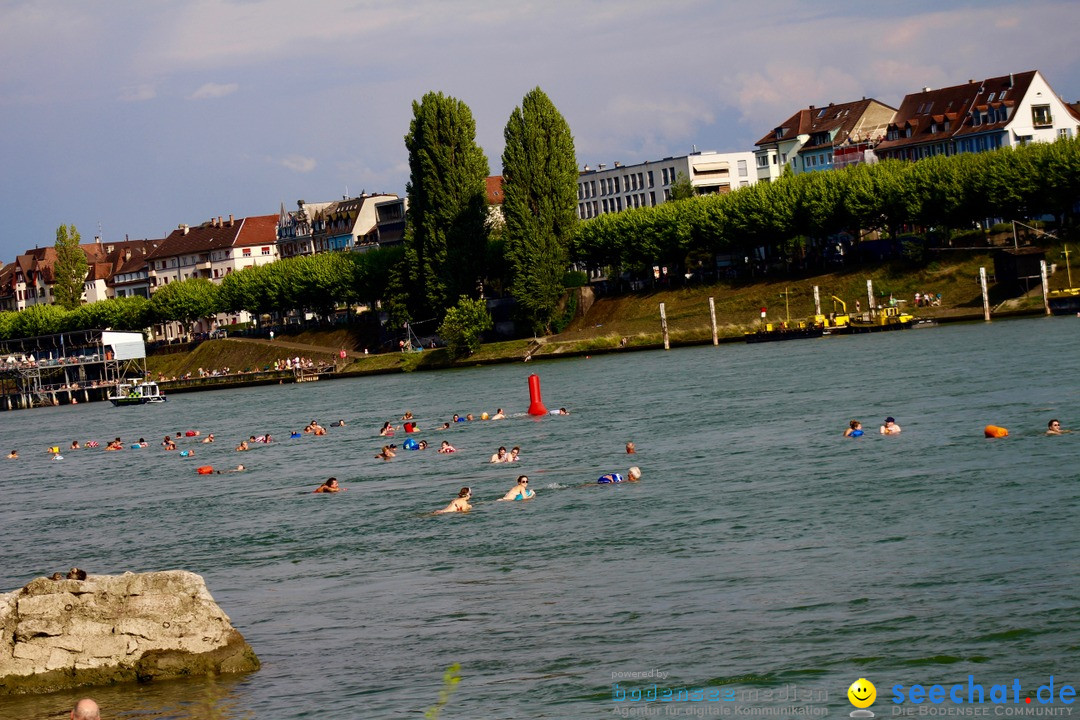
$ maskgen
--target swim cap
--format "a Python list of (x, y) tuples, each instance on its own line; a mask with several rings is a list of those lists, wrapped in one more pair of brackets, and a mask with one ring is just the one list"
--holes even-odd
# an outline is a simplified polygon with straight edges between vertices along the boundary
[(481, 415), (481, 420), (487, 420), (490, 418), (489, 417), (488, 413), (484, 412)]

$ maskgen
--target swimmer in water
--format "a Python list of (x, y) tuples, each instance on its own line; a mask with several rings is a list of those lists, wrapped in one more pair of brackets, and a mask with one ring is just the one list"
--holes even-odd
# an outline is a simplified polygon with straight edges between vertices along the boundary
[(106, 450), (110, 451), (123, 449), (123, 445), (120, 438), (117, 437), (107, 445)]
[(470, 422), (474, 420), (475, 419), (473, 415), (473, 414), (470, 413), (466, 415), (465, 420)]
[(345, 427), (345, 421), (342, 419), (338, 419), (340, 420), (335, 423), (331, 423), (331, 427)]
[(7, 456), (7, 459), (18, 459), (18, 451), (13, 449)]
[(849, 428), (846, 429), (843, 434), (844, 437), (858, 437), (864, 435), (862, 428), (861, 422), (852, 419), (849, 424)]
[(390, 422), (386, 421), (380, 430), (379, 433), (380, 436), (393, 436), (395, 431), (393, 426), (391, 426)]
[(169, 436), (165, 436), (162, 445), (165, 450), (169, 451), (176, 450), (176, 444)]
[(438, 429), (443, 430), (450, 429), (450, 422), (445, 422), (447, 423), (443, 423), (443, 425)]
[(216, 474), (228, 473), (243, 472), (247, 469), (243, 464), (239, 464), (236, 468), (223, 471), (216, 471)]
[(207, 444), (215, 442), (214, 441), (214, 435), (213, 433), (209, 433), (207, 437), (202, 440), (201, 439), (201, 443)]
[(236, 451), (248, 451), (249, 449), (248, 441), (245, 440), (235, 447)]
[(468, 501), (471, 497), (471, 489), (463, 486), (459, 492), (458, 497), (451, 501), (447, 507), (441, 510), (436, 511), (432, 514), (439, 514), (457, 512), (468, 512), (472, 507)]
[(500, 446), (495, 454), (491, 455), (490, 463), (499, 463), (510, 462), (505, 446)]
[(508, 462), (515, 462), (519, 460), (519, 456), (521, 451), (519, 446), (514, 446), (510, 451), (508, 458)]
[(534, 491), (528, 489), (529, 480), (527, 476), (522, 475), (517, 478), (517, 484), (506, 493), (499, 501), (508, 501), (529, 499), (536, 495)]
[(80, 445), (78, 441), (77, 440), (73, 440), (69, 448), (69, 450), (71, 450), (80, 449)]
[(344, 489), (339, 487), (338, 481), (336, 477), (331, 477), (320, 486), (313, 491), (313, 494), (324, 493), (336, 493), (341, 491)]
[(418, 444), (418, 450), (425, 450), (428, 448), (428, 444), (426, 440), (421, 440)]
[(897, 425), (893, 417), (887, 417), (884, 424), (879, 429), (880, 434), (888, 435), (901, 434), (902, 428), (898, 425)]
[(570, 414), (566, 408), (564, 407), (563, 407), (559, 409), (558, 414), (561, 415), (568, 415)]
[(455, 413), (452, 418), (452, 422), (456, 423), (462, 421), (462, 418), (456, 413)]
[(454, 453), (456, 452), (456, 448), (453, 447), (449, 442), (444, 440), (441, 445), (437, 452), (445, 454)]
[(1046, 434), (1049, 435), (1060, 435), (1069, 432), (1069, 430), (1065, 430), (1061, 428), (1060, 421), (1056, 419), (1051, 419), (1048, 423)]
[(633, 441), (626, 443), (625, 449), (627, 454), (636, 454), (636, 447)]
[(413, 413), (410, 411), (406, 411), (402, 417), (401, 416), (401, 420), (405, 421), (414, 419), (413, 418)]
[(396, 454), (394, 451), (394, 446), (387, 446), (383, 446), (383, 447), (379, 454), (374, 457), (377, 459), (382, 459), (387, 461), (396, 456)]
[[(596, 484), (614, 484), (624, 482), (623, 476), (618, 473), (609, 473), (599, 477)], [(632, 466), (628, 471), (625, 482), (638, 482), (641, 477), (641, 470), (636, 466)]]
[(504, 413), (502, 408), (498, 408), (493, 416), (491, 416), (491, 420), (496, 420), (503, 419), (506, 417)]

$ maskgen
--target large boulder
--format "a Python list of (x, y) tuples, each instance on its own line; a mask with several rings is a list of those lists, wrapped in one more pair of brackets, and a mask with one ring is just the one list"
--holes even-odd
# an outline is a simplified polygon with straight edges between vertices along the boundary
[(92, 575), (85, 580), (37, 578), (20, 590), (0, 596), (0, 695), (45, 692), (81, 686), (258, 670), (260, 664), (256, 655), (211, 596), (201, 575), (176, 570), (138, 574)]

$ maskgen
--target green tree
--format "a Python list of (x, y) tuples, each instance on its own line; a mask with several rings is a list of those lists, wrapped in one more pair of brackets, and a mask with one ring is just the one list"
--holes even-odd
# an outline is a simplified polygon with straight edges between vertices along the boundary
[(176, 321), (183, 324), (186, 332), (190, 336), (192, 327), (195, 321), (212, 315), (219, 311), (218, 288), (210, 280), (203, 278), (192, 278), (186, 280), (170, 283), (158, 289), (153, 295), (150, 302), (153, 315), (160, 322)]
[(86, 256), (80, 245), (81, 237), (74, 225), (67, 226), (61, 225), (56, 232), (55, 250), (57, 257), (54, 267), (54, 278), (53, 293), (56, 304), (67, 310), (73, 310), (81, 304), (88, 267)]
[(521, 107), (515, 108), (504, 130), (505, 148), (502, 156), (505, 228), (502, 234), (512, 273), (511, 291), (517, 301), (520, 314), (534, 332), (544, 331), (550, 324), (563, 291), (562, 279), (568, 265), (570, 239), (576, 227), (577, 169), (573, 138), (568, 124), (547, 96), (537, 86), (524, 97)]
[(405, 142), (409, 155), (410, 177), (407, 187), (409, 207), (405, 237), (408, 286), (397, 291), (408, 290), (410, 312), (414, 319), (441, 318), (454, 297), (464, 294), (474, 297), (481, 276), (487, 233), (485, 221), (487, 213), (484, 179), (490, 173), (487, 159), (475, 139), (475, 122), (468, 106), (460, 100), (430, 91), (419, 102), (413, 101), (413, 117)]
[(56, 305), (33, 305), (16, 313), (11, 328), (11, 337), (18, 338), (32, 337), (58, 333), (63, 330), (68, 312)]
[(482, 299), (473, 300), (466, 296), (461, 296), (456, 306), (448, 310), (439, 329), (439, 335), (446, 344), (448, 352), (452, 358), (466, 357), (476, 352), (480, 347), (482, 334), (493, 327), (492, 319), (486, 308), (486, 302)]
[(676, 201), (689, 199), (695, 197), (695, 191), (692, 182), (685, 174), (680, 172), (671, 187), (671, 201)]

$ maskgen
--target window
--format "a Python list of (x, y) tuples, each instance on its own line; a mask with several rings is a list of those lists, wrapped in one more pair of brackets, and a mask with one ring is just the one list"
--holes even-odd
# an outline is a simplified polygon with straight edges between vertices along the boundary
[(244, 248), (242, 251), (242, 256), (245, 257), (250, 257), (251, 255), (251, 249), (249, 248)]
[(654, 187), (654, 174), (652, 170), (647, 171), (648, 185), (650, 188)]
[(749, 182), (745, 180), (741, 180), (739, 183), (739, 188), (747, 187), (749, 186)]
[(973, 111), (972, 116), (973, 126), (980, 126), (980, 113), (977, 111)]
[(1032, 106), (1032, 114), (1033, 124), (1037, 127), (1045, 127), (1053, 124), (1053, 121), (1049, 105), (1040, 105), (1038, 106)]
[(737, 164), (738, 166), (738, 173), (740, 177), (746, 177), (748, 173), (747, 170), (747, 164), (746, 160), (739, 160)]
[(1059, 128), (1057, 134), (1058, 138), (1062, 139), (1066, 139), (1071, 137), (1071, 133), (1070, 128)]
[(272, 253), (270, 247), (262, 247), (261, 250), (261, 254), (264, 256), (268, 256)]
[(995, 92), (991, 92), (987, 99), (987, 102), (993, 102), (995, 98), (996, 94)]
[(762, 154), (756, 157), (756, 161), (757, 167), (762, 168), (767, 167), (768, 163), (768, 155)]
[(662, 184), (666, 185), (669, 182), (668, 177), (668, 172), (667, 168), (663, 168), (662, 171)]

